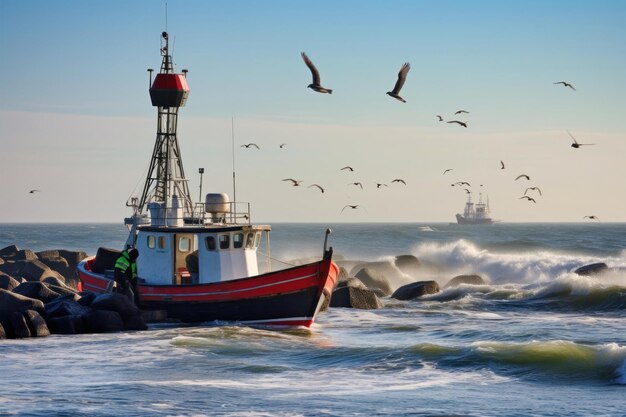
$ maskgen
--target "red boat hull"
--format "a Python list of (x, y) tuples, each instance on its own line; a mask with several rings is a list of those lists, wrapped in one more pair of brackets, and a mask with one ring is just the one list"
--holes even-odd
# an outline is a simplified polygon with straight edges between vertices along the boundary
[[(278, 326), (301, 326), (310, 327), (325, 300), (330, 298), (340, 270), (332, 260), (332, 253), (330, 252), (321, 261), (252, 277), (207, 284), (169, 285), (139, 285), (139, 308), (146, 310), (165, 310), (170, 318), (176, 318), (186, 322), (196, 322), (217, 321)], [(94, 257), (90, 257), (77, 266), (84, 291), (109, 292), (112, 285), (112, 279), (91, 271), (91, 267)]]

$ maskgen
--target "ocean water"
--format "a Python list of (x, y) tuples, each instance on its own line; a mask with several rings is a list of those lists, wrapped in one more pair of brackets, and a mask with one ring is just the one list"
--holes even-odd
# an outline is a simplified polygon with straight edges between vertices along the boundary
[[(40, 339), (0, 341), (0, 415), (71, 416), (444, 416), (626, 416), (626, 224), (587, 223), (583, 224), (501, 224), (477, 227), (442, 224), (273, 224), (271, 256), (287, 260), (321, 256), (325, 227), (334, 229), (329, 241), (346, 266), (355, 261), (391, 261), (396, 255), (413, 254), (426, 266), (411, 276), (403, 276), (393, 285), (433, 278), (442, 284), (461, 273), (478, 273), (489, 282), (481, 286), (463, 285), (414, 302), (382, 298), (385, 308), (378, 310), (331, 309), (319, 315), (311, 330), (275, 330), (208, 323), (198, 326), (154, 325), (146, 332), (48, 337)], [(121, 247), (127, 236), (123, 225), (0, 224), (0, 247), (12, 244), (36, 250), (60, 248), (79, 249), (94, 254), (98, 246)], [(599, 276), (583, 277), (571, 273), (576, 267), (602, 261), (614, 269)]]

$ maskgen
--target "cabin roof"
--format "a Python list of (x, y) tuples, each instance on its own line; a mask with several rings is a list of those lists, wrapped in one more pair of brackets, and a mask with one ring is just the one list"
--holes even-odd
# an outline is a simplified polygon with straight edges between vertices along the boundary
[(143, 232), (174, 233), (192, 233), (196, 234), (205, 233), (213, 233), (237, 231), (270, 231), (272, 226), (266, 225), (215, 225), (193, 226), (160, 226), (144, 225), (138, 227), (138, 231)]

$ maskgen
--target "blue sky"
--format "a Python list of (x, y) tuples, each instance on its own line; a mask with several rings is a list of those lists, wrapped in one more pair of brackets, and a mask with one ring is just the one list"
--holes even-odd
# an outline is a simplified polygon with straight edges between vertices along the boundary
[[(506, 221), (577, 221), (592, 213), (608, 221), (624, 221), (626, 129), (622, 125), (626, 94), (626, 3), (622, 1), (349, 1), (333, 2), (168, 1), (168, 22), (177, 70), (188, 68), (191, 94), (180, 120), (180, 142), (188, 174), (205, 165), (215, 191), (230, 190), (230, 117), (235, 116), (237, 144), (255, 141), (263, 146), (257, 154), (237, 149), (241, 196), (258, 208), (259, 221), (450, 221), (462, 207), (466, 197), (450, 187), (448, 179), (483, 183), (496, 217)], [(0, 93), (1, 193), (16, 203), (0, 209), (0, 221), (115, 221), (127, 214), (123, 204), (146, 167), (154, 138), (155, 112), (149, 104), (147, 67), (159, 68), (159, 36), (165, 25), (164, 1), (16, 1), (0, 0), (0, 75), (6, 83)], [(518, 199), (525, 188), (511, 179), (524, 171), (532, 175), (532, 184), (546, 188), (544, 198), (531, 208)], [(353, 180), (388, 182), (399, 175), (407, 178), (407, 188), (358, 193), (346, 185)], [(320, 70), (323, 84), (335, 90), (331, 97), (306, 90), (311, 76), (298, 54), (305, 50)], [(76, 188), (98, 187), (93, 208), (66, 206)], [(323, 182), (330, 190), (323, 200), (310, 189), (291, 189), (279, 180), (287, 176), (304, 179), (304, 185)], [(412, 66), (402, 92), (406, 105), (387, 96), (404, 61)], [(436, 122), (436, 113), (449, 119), (459, 109), (468, 109), (468, 129)], [(43, 188), (42, 196), (54, 209), (42, 210), (23, 189)], [(570, 149), (566, 129), (594, 147)], [(350, 179), (337, 170), (348, 163), (360, 167)], [(360, 204), (364, 210), (339, 215), (344, 204)], [(563, 80), (573, 83), (576, 92), (551, 83)], [(501, 158), (511, 167), (505, 174), (498, 171)], [(283, 142), (288, 143), (288, 153), (275, 150)], [(440, 175), (444, 168), (454, 168), (447, 178)], [(133, 183), (120, 190), (119, 182)]]

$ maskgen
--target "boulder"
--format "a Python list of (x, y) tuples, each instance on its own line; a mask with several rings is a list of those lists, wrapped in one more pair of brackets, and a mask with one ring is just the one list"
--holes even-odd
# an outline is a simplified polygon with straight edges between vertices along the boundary
[(21, 283), (9, 275), (0, 272), (0, 289), (5, 289), (3, 290), (11, 291)]
[(12, 258), (20, 249), (15, 245), (10, 245), (0, 249), (0, 258)]
[(394, 263), (396, 267), (406, 274), (411, 275), (421, 266), (420, 262), (416, 256), (412, 255), (400, 255), (395, 257)]
[(112, 293), (110, 294), (100, 294), (91, 302), (90, 307), (97, 310), (116, 311), (122, 318), (124, 322), (135, 316), (140, 315), (140, 311), (129, 298), (124, 295), (116, 293)]
[(596, 263), (585, 265), (576, 269), (574, 273), (581, 276), (589, 276), (597, 274), (604, 271), (608, 269), (607, 263), (599, 262), (601, 263)]
[(47, 319), (70, 315), (77, 316), (81, 316), (87, 314), (90, 310), (89, 308), (82, 305), (77, 302), (79, 295), (66, 295), (53, 300), (45, 304), (45, 315)]
[(9, 259), (13, 260), (18, 261), (30, 261), (37, 260), (37, 256), (36, 255), (32, 250), (28, 249), (22, 249), (24, 250), (20, 250), (13, 254), (13, 256)]
[(116, 332), (124, 330), (124, 323), (120, 314), (115, 311), (107, 310), (101, 310), (93, 309), (83, 316), (83, 320), (87, 331), (95, 333)]
[(58, 279), (64, 283), (66, 282), (66, 276), (73, 277), (75, 270), (70, 268), (68, 263), (64, 258), (59, 257), (54, 259), (46, 258), (40, 259), (40, 261), (47, 266), (52, 270), (59, 273), (60, 277)]
[(96, 298), (98, 294), (95, 293), (90, 291), (84, 291), (80, 293), (79, 294), (80, 298), (78, 299), (78, 303), (84, 306), (90, 306), (91, 304)]
[(389, 296), (392, 292), (392, 288), (388, 276), (383, 273), (380, 268), (372, 267), (367, 266), (358, 271), (354, 276), (364, 283), (368, 288), (375, 289), (379, 289), (384, 296)]
[(405, 285), (399, 288), (392, 294), (392, 298), (400, 300), (411, 300), (424, 295), (430, 294), (434, 294), (440, 291), (438, 283), (435, 281), (420, 281)]
[(44, 312), (44, 305), (42, 301), (4, 290), (0, 288), (0, 321), (4, 321), (3, 319), (8, 319), (13, 312), (22, 312), (28, 310), (35, 310), (39, 312)]
[(124, 330), (134, 330), (141, 331), (149, 329), (142, 315), (135, 315), (137, 316), (133, 316), (127, 320), (124, 321)]
[(58, 250), (60, 256), (68, 262), (70, 268), (75, 269), (79, 263), (83, 260), (89, 256), (85, 252), (81, 251), (62, 250)]
[(103, 273), (107, 270), (113, 270), (116, 262), (120, 255), (122, 251), (113, 249), (100, 247), (97, 252), (96, 256), (91, 266), (91, 270), (96, 273)]
[(52, 334), (78, 334), (85, 333), (85, 325), (81, 316), (68, 315), (66, 316), (52, 318), (47, 321), (48, 327)]
[(474, 274), (470, 275), (460, 275), (453, 278), (442, 288), (446, 288), (458, 286), (462, 284), (477, 285), (482, 285), (486, 284), (485, 280), (481, 276)]
[(4, 273), (11, 276), (15, 278), (17, 278), (18, 275), (22, 267), (22, 264), (14, 261), (6, 261), (2, 264), (0, 264), (0, 272)]
[(60, 287), (66, 287), (65, 281), (64, 281), (63, 277), (59, 278), (60, 277), (54, 277), (50, 276), (43, 279), (42, 278), (42, 282), (46, 283), (46, 284), (55, 286)]
[(13, 289), (13, 293), (18, 294), (34, 299), (41, 300), (44, 304), (60, 296), (60, 294), (50, 289), (45, 283), (38, 281), (28, 281), (22, 283), (17, 287)]
[(33, 310), (27, 310), (24, 314), (30, 333), (32, 337), (45, 337), (50, 335), (50, 332), (46, 323), (39, 313)]
[(78, 295), (78, 293), (74, 290), (70, 288), (65, 285), (58, 286), (56, 285), (46, 284), (46, 282), (44, 282), (48, 287), (51, 290), (56, 292), (61, 295)]
[(17, 261), (16, 264), (21, 266), (17, 274), (22, 277), (30, 281), (41, 281), (48, 277), (56, 277), (60, 279), (63, 279), (58, 272), (53, 271), (46, 265), (42, 262), (38, 260), (28, 260), (26, 261)]
[(13, 332), (13, 338), (26, 338), (31, 337), (31, 333), (27, 324), (26, 319), (22, 313), (16, 311), (11, 314), (11, 324)]
[(330, 302), (330, 307), (343, 307), (361, 309), (379, 309), (383, 307), (377, 296), (371, 291), (359, 280), (355, 278), (351, 278), (339, 284), (333, 292)]

